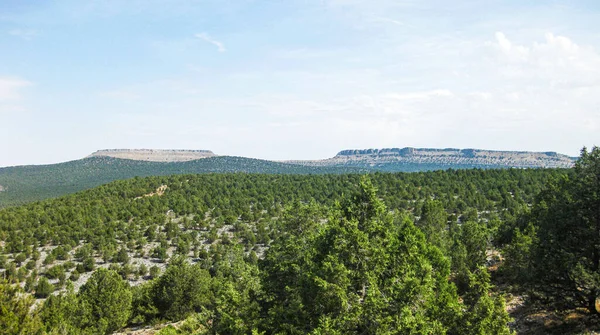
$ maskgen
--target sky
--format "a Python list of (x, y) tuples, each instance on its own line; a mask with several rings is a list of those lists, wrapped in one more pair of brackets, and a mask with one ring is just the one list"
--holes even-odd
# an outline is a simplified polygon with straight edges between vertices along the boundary
[(583, 146), (600, 145), (600, 3), (596, 0), (452, 0), (55, 0), (0, 0), (0, 166), (52, 163), (82, 158), (96, 150), (114, 148), (183, 149), (207, 149), (219, 154), (278, 160), (327, 158), (344, 149), (404, 147), (471, 148), (502, 150), (555, 151), (576, 157)]

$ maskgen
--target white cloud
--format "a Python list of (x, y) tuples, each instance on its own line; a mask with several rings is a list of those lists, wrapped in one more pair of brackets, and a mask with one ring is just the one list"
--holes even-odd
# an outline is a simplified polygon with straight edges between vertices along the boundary
[[(323, 97), (310, 101), (290, 97), (273, 101), (262, 101), (260, 106), (269, 106), (270, 114), (280, 118), (282, 124), (303, 120), (305, 124), (297, 127), (308, 133), (327, 125), (324, 133), (314, 132), (315, 143), (327, 143), (328, 148), (400, 146), (475, 147), (498, 149), (556, 151), (576, 155), (581, 146), (597, 144), (600, 127), (600, 116), (597, 98), (600, 94), (600, 54), (592, 47), (578, 44), (570, 38), (549, 33), (543, 36), (542, 42), (516, 43), (499, 31), (493, 41), (481, 44), (483, 48), (472, 48), (473, 44), (449, 46), (448, 53), (462, 54), (464, 48), (470, 48), (467, 56), (447, 63), (446, 73), (433, 73), (427, 78), (416, 78), (411, 85), (392, 91), (389, 87), (367, 94), (354, 94), (350, 92), (336, 98)], [(374, 86), (396, 74), (382, 73), (380, 77), (373, 77), (363, 82), (365, 86)], [(449, 83), (449, 88), (413, 90), (408, 87), (426, 87), (437, 82)], [(458, 75), (448, 80), (445, 75), (453, 72), (456, 67)], [(413, 66), (424, 65), (416, 62)]]
[(10, 115), (10, 117), (6, 117), (2, 119), (2, 123), (5, 129), (9, 125), (13, 117), (27, 111), (27, 108), (23, 105), (22, 98), (22, 91), (24, 88), (32, 85), (31, 83), (25, 80), (13, 77), (4, 77), (0, 76), (0, 115)]
[[(167, 104), (153, 103), (160, 110), (179, 110), (168, 118), (185, 120), (191, 124), (207, 124), (206, 117), (212, 117), (217, 126), (189, 133), (204, 134), (198, 139), (205, 147), (224, 153), (276, 159), (313, 158), (347, 148), (420, 146), (425, 147), (475, 147), (491, 149), (555, 151), (576, 155), (581, 146), (595, 144), (590, 142), (600, 130), (600, 116), (597, 109), (600, 86), (590, 86), (599, 77), (594, 75), (600, 67), (600, 55), (592, 48), (580, 45), (566, 37), (547, 34), (541, 42), (515, 43), (503, 33), (498, 33), (492, 41), (475, 43), (448, 45), (444, 54), (465, 54), (463, 58), (453, 58), (436, 66), (440, 71), (425, 72), (427, 60), (415, 59), (410, 66), (412, 72), (396, 72), (383, 69), (372, 71), (361, 68), (339, 70), (334, 68), (321, 71), (283, 71), (239, 73), (221, 78), (220, 87), (235, 85), (249, 86), (260, 81), (275, 83), (269, 95), (249, 94), (243, 97), (220, 97), (220, 101), (209, 101), (205, 93), (192, 83), (184, 84), (167, 83), (170, 91), (177, 86), (180, 97)], [(148, 128), (161, 129), (165, 123), (148, 119)], [(228, 133), (226, 142), (210, 141), (222, 133)], [(160, 95), (154, 94), (148, 99), (160, 102)], [(404, 82), (402, 74), (413, 76)], [(580, 85), (585, 77), (587, 86)], [(187, 91), (194, 92), (189, 99)]]
[(35, 37), (39, 35), (39, 32), (35, 30), (31, 29), (13, 29), (8, 32), (8, 34), (12, 36), (19, 37), (26, 40), (30, 40)]
[(398, 20), (386, 17), (374, 16), (373, 19), (373, 21), (378, 22), (391, 23), (399, 26), (410, 27), (414, 27), (414, 26)]
[(544, 42), (536, 42), (528, 46), (513, 44), (503, 33), (499, 32), (496, 35), (496, 42), (490, 42), (486, 44), (499, 51), (497, 61), (503, 76), (518, 79), (533, 79), (546, 80), (554, 87), (587, 87), (600, 85), (600, 54), (591, 47), (580, 46), (564, 36), (557, 36), (551, 33), (546, 33)]
[(493, 97), (492, 93), (488, 92), (484, 92), (476, 91), (475, 92), (471, 92), (466, 95), (469, 97), (470, 97), (481, 100), (488, 100)]
[(198, 33), (200, 34), (195, 34), (195, 38), (196, 37), (207, 42), (216, 46), (219, 52), (224, 52), (227, 50), (226, 49), (223, 43), (210, 37), (207, 33)]
[(21, 98), (21, 89), (32, 85), (30, 82), (19, 78), (9, 77), (0, 77), (0, 102), (4, 101), (13, 100), (17, 100)]
[[(578, 44), (565, 36), (541, 35), (540, 41), (524, 39), (518, 42), (512, 41), (508, 35), (489, 33), (487, 43), (482, 40), (461, 44), (446, 43), (442, 54), (397, 60), (398, 67), (383, 68), (371, 62), (351, 68), (331, 66), (265, 70), (255, 69), (218, 76), (200, 76), (183, 80), (158, 81), (121, 91), (108, 92), (111, 97), (126, 98), (129, 91), (139, 97), (132, 105), (114, 104), (116, 108), (131, 114), (130, 121), (116, 122), (128, 126), (115, 132), (115, 138), (122, 137), (139, 146), (169, 147), (171, 143), (188, 143), (185, 147), (210, 149), (220, 153), (272, 159), (307, 159), (330, 156), (345, 148), (396, 147), (410, 146), (433, 147), (476, 147), (490, 149), (555, 151), (576, 155), (582, 145), (590, 146), (600, 130), (600, 117), (596, 111), (600, 87), (580, 85), (581, 77), (589, 76), (588, 84), (593, 82), (598, 65), (599, 54), (592, 48)], [(176, 135), (164, 134), (164, 126), (171, 124), (182, 124)], [(304, 57), (310, 49), (292, 49), (289, 57)], [(394, 54), (386, 49), (381, 55), (394, 61)], [(227, 95), (218, 93), (229, 90), (246, 94)], [(411, 53), (410, 49), (401, 49), (398, 54)], [(266, 88), (260, 84), (266, 82), (271, 84)]]
[(496, 39), (496, 43), (488, 42), (487, 45), (496, 47), (506, 59), (507, 61), (514, 62), (526, 62), (529, 56), (529, 49), (523, 46), (514, 45), (502, 32), (497, 32), (495, 35)]
[(449, 90), (445, 89), (437, 89), (437, 90), (417, 92), (399, 93), (395, 93), (387, 95), (387, 97), (399, 100), (426, 100), (434, 98), (445, 97), (451, 97), (455, 95)]

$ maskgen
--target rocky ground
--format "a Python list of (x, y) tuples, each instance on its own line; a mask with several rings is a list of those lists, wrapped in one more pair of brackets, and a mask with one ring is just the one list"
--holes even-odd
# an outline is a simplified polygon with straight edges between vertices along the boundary
[(595, 315), (591, 315), (586, 309), (576, 309), (564, 311), (549, 310), (541, 306), (533, 306), (527, 303), (527, 296), (510, 294), (506, 296), (507, 302), (507, 309), (510, 315), (515, 320), (511, 323), (511, 327), (517, 334), (530, 335), (555, 334), (573, 334), (600, 335), (600, 321)]

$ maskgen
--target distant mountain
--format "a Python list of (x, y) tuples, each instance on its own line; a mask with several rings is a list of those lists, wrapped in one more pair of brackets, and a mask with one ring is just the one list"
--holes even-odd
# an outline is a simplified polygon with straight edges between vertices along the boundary
[(374, 149), (358, 150), (344, 150), (338, 153), (335, 157), (323, 160), (307, 161), (290, 161), (289, 163), (299, 164), (304, 166), (339, 167), (356, 167), (381, 171), (396, 172), (408, 172), (429, 170), (479, 168), (485, 169), (500, 168), (567, 168), (572, 167), (576, 158), (553, 152), (496, 151), (473, 149), (456, 149), (452, 148), (444, 149), (414, 148), (405, 148)]
[(334, 157), (322, 160), (278, 162), (241, 157), (219, 156), (208, 150), (170, 150), (132, 149), (100, 150), (83, 159), (58, 164), (23, 166), (0, 168), (0, 207), (12, 205), (64, 195), (93, 187), (116, 180), (137, 177), (182, 174), (217, 173), (314, 174), (363, 173), (372, 171), (395, 172), (409, 172), (447, 169), (490, 168), (567, 168), (573, 165), (575, 158), (552, 152), (537, 153), (533, 152), (499, 151), (468, 149), (442, 149), (395, 148), (391, 149), (346, 150), (340, 152)]
[(87, 157), (108, 157), (124, 159), (159, 162), (179, 162), (188, 161), (217, 156), (211, 150), (171, 150), (149, 149), (110, 149), (108, 150), (100, 150), (93, 153)]

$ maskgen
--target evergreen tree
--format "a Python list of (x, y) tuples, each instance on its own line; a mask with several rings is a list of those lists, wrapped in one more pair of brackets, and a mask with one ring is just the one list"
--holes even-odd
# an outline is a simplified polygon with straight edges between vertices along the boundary
[(256, 298), (260, 295), (261, 291), (260, 282), (258, 274), (258, 267), (254, 264), (247, 263), (244, 259), (244, 253), (241, 245), (227, 248), (222, 258), (214, 264), (214, 270), (215, 274), (212, 280), (212, 289), (214, 293), (214, 315), (212, 323), (212, 328), (216, 334), (249, 334), (258, 327), (260, 314), (259, 313), (260, 309)]
[[(263, 266), (266, 273), (265, 288), (268, 299), (265, 304), (268, 311), (267, 327), (269, 332), (296, 334), (432, 334), (461, 333), (466, 322), (462, 314), (462, 307), (453, 284), (448, 281), (450, 270), (449, 262), (436, 247), (427, 243), (424, 236), (407, 217), (391, 215), (377, 197), (375, 189), (368, 179), (362, 179), (359, 192), (330, 216), (328, 224), (321, 229), (318, 225), (305, 223), (297, 226), (308, 228), (307, 238), (293, 238), (293, 243), (286, 243), (285, 239), (278, 239), (268, 252)], [(507, 332), (506, 324), (500, 324), (507, 318), (505, 311), (493, 308), (469, 323), (471, 328), (476, 327), (491, 332), (500, 329), (502, 334)], [(500, 316), (500, 322), (489, 326), (489, 320)], [(280, 243), (293, 248), (290, 254)], [(486, 286), (484, 294), (488, 295)]]
[(202, 269), (197, 265), (190, 265), (184, 257), (177, 256), (173, 258), (163, 275), (158, 278), (154, 285), (152, 295), (154, 300), (154, 304), (160, 312), (161, 316), (170, 320), (180, 320), (194, 312), (200, 312), (202, 308), (210, 306), (211, 296), (210, 286), (211, 280), (208, 271)]
[(50, 333), (63, 334), (80, 334), (82, 331), (81, 326), (86, 323), (86, 317), (85, 312), (81, 305), (80, 301), (76, 294), (74, 293), (72, 285), (68, 285), (67, 291), (59, 295), (52, 295), (47, 298), (42, 307), (40, 314), (44, 324), (45, 329)]
[(35, 289), (35, 296), (38, 298), (45, 298), (49, 296), (54, 290), (54, 286), (53, 285), (49, 283), (48, 279), (45, 277), (41, 277), (38, 281), (37, 285)]
[(132, 293), (128, 284), (116, 271), (99, 268), (92, 275), (86, 283), (81, 288), (79, 294), (79, 298), (88, 322), (83, 324), (84, 327), (93, 329), (98, 333), (103, 333), (107, 334), (123, 327), (128, 320), (131, 314)]
[(491, 288), (490, 279), (490, 275), (485, 267), (481, 267), (469, 274), (469, 280), (467, 292), (464, 296), (464, 301), (466, 308), (459, 333), (464, 334), (470, 334), (485, 335), (489, 334), (502, 335), (509, 335), (511, 333), (507, 326), (510, 319), (506, 311), (503, 296), (492, 296), (488, 293)]
[(34, 299), (29, 295), (24, 294), (19, 286), (10, 284), (3, 280), (0, 280), (0, 335), (13, 335), (42, 334), (41, 329), (42, 324), (35, 310), (31, 312)]
[[(531, 212), (530, 219), (535, 228), (535, 236), (529, 259), (521, 262), (525, 267), (521, 270), (532, 272), (526, 283), (531, 289), (535, 297), (541, 298), (565, 307), (586, 307), (593, 313), (600, 313), (595, 304), (600, 295), (600, 148), (594, 147), (590, 153), (584, 148), (574, 168), (574, 173), (571, 178), (565, 176), (550, 183), (545, 191), (540, 194)], [(514, 242), (523, 243), (518, 233)]]
[(445, 251), (448, 247), (447, 216), (442, 203), (436, 200), (427, 200), (423, 205), (421, 212), (421, 216), (418, 222), (418, 226), (423, 232), (428, 242)]

